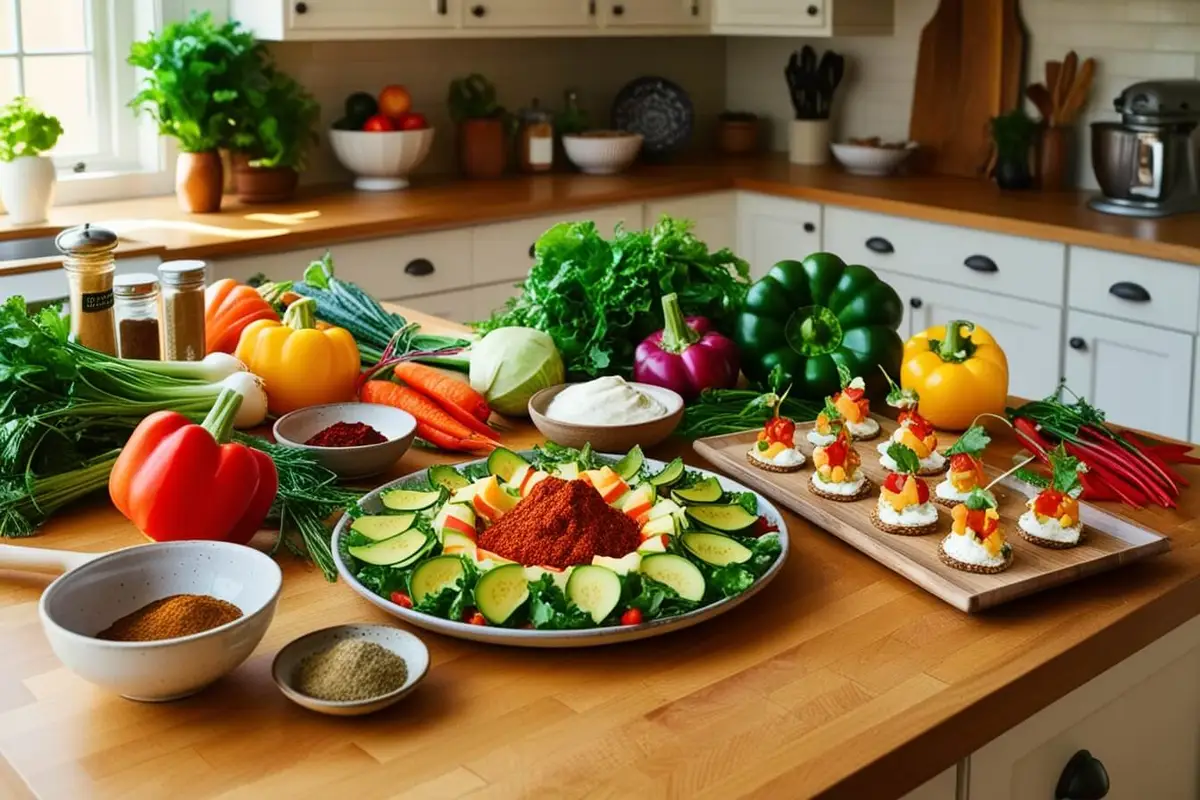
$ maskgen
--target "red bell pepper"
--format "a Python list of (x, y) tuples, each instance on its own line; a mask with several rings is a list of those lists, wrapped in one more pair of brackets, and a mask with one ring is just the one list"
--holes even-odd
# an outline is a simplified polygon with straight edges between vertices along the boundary
[(242, 398), (235, 390), (224, 389), (202, 424), (195, 424), (182, 414), (165, 410), (149, 415), (138, 425), (117, 459), (108, 482), (113, 504), (140, 530), (154, 541), (197, 540), (216, 540), (247, 544), (267, 515), (278, 488), (278, 475), (272, 459), (265, 453), (238, 443), (229, 443), (233, 420)]

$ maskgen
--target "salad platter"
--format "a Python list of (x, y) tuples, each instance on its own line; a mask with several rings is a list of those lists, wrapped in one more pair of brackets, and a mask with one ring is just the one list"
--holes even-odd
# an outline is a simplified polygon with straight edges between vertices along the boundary
[[(415, 626), (457, 638), (519, 647), (576, 648), (639, 640), (696, 625), (735, 608), (759, 592), (780, 572), (790, 549), (784, 518), (768, 499), (740, 483), (707, 470), (685, 467), (681, 459), (665, 462), (644, 457), (638, 447), (623, 456), (549, 444), (519, 453), (500, 448), (487, 458), (452, 466), (436, 465), (385, 484), (362, 498), (356, 510), (339, 521), (333, 535), (333, 553), (339, 575), (354, 591), (379, 608)], [(590, 536), (601, 524), (633, 537), (625, 545), (614, 539), (609, 556), (558, 546), (569, 538)], [(512, 540), (511, 533), (532, 518), (552, 541)], [(539, 558), (519, 557), (513, 546), (540, 545)], [(574, 524), (592, 513), (586, 526)]]

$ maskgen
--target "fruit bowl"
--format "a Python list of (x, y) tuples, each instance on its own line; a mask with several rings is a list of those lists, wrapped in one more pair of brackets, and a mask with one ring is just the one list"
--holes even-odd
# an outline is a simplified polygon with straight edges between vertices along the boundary
[(408, 177), (427, 157), (434, 138), (434, 128), (403, 131), (352, 131), (333, 129), (329, 131), (329, 139), (338, 162), (357, 176), (354, 183), (356, 189), (368, 191), (391, 191), (406, 188), (409, 184)]

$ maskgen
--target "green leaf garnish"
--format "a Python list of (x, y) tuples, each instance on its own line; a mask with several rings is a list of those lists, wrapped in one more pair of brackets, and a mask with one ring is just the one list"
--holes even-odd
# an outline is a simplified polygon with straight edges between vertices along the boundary
[(844, 389), (849, 385), (853, 377), (851, 372), (845, 364), (839, 362), (835, 364), (839, 378), (840, 387)]
[(1063, 444), (1061, 443), (1048, 454), (1052, 471), (1051, 488), (1059, 492), (1073, 496), (1081, 491), (1082, 486), (1078, 474), (1086, 468), (1079, 459), (1067, 453)]
[(917, 407), (919, 400), (919, 395), (917, 391), (913, 389), (904, 389), (897, 385), (884, 368), (880, 365), (880, 369), (889, 385), (889, 391), (886, 397), (886, 402), (889, 406), (900, 409), (911, 408)]
[(991, 441), (990, 436), (982, 426), (972, 424), (944, 454), (948, 457), (960, 453), (977, 456), (982, 452)]
[(920, 459), (910, 447), (894, 442), (888, 446), (887, 454), (896, 464), (896, 472), (915, 475), (920, 471)]
[(825, 397), (824, 404), (823, 413), (828, 421), (831, 423), (837, 422), (841, 419), (841, 415), (834, 405), (832, 401), (829, 397)]
[(994, 495), (987, 489), (977, 487), (971, 491), (965, 503), (969, 510), (977, 511), (997, 508), (997, 501)]

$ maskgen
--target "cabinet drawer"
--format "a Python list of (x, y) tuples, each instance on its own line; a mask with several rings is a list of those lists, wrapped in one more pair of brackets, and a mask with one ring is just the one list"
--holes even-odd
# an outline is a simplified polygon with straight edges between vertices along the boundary
[(473, 289), (463, 289), (415, 297), (398, 299), (397, 303), (420, 312), (455, 322), (466, 323), (480, 319), (475, 311)]
[(975, 289), (1059, 305), (1064, 301), (1065, 245), (1015, 237), (971, 229), (935, 224), (829, 206), (825, 210), (825, 249), (838, 254), (849, 263), (858, 263)]
[(470, 233), (472, 255), (473, 283), (480, 284), (509, 280), (516, 281), (525, 278), (533, 260), (533, 247), (537, 239), (552, 226), (564, 221), (592, 220), (601, 234), (608, 239), (619, 222), (629, 229), (639, 229), (642, 225), (642, 206), (638, 203), (572, 212), (566, 215), (546, 216), (476, 227)]
[(752, 280), (760, 278), (775, 264), (783, 260), (799, 260), (812, 253), (822, 250), (822, 210), (819, 204), (802, 201), (772, 197), (751, 193), (742, 193), (737, 196), (737, 254), (749, 262)]
[(644, 222), (647, 227), (654, 225), (665, 215), (678, 219), (688, 220), (694, 223), (692, 231), (695, 236), (706, 243), (711, 252), (726, 248), (736, 252), (736, 205), (733, 193), (723, 192), (677, 198), (647, 203)]
[(314, 31), (363, 30), (395, 28), (453, 28), (461, 12), (459, 8), (460, 0), (395, 0), (381, 3), (377, 0), (309, 0), (302, 4), (287, 3), (289, 26), (293, 31)]
[(1072, 247), (1069, 252), (1069, 283), (1068, 298), (1070, 307), (1189, 332), (1196, 332), (1200, 306), (1200, 268), (1163, 261), (1137, 257), (1086, 248)]
[(465, 3), (464, 26), (469, 29), (482, 28), (591, 28), (595, 26), (595, 17), (592, 13), (588, 0), (470, 0)]

